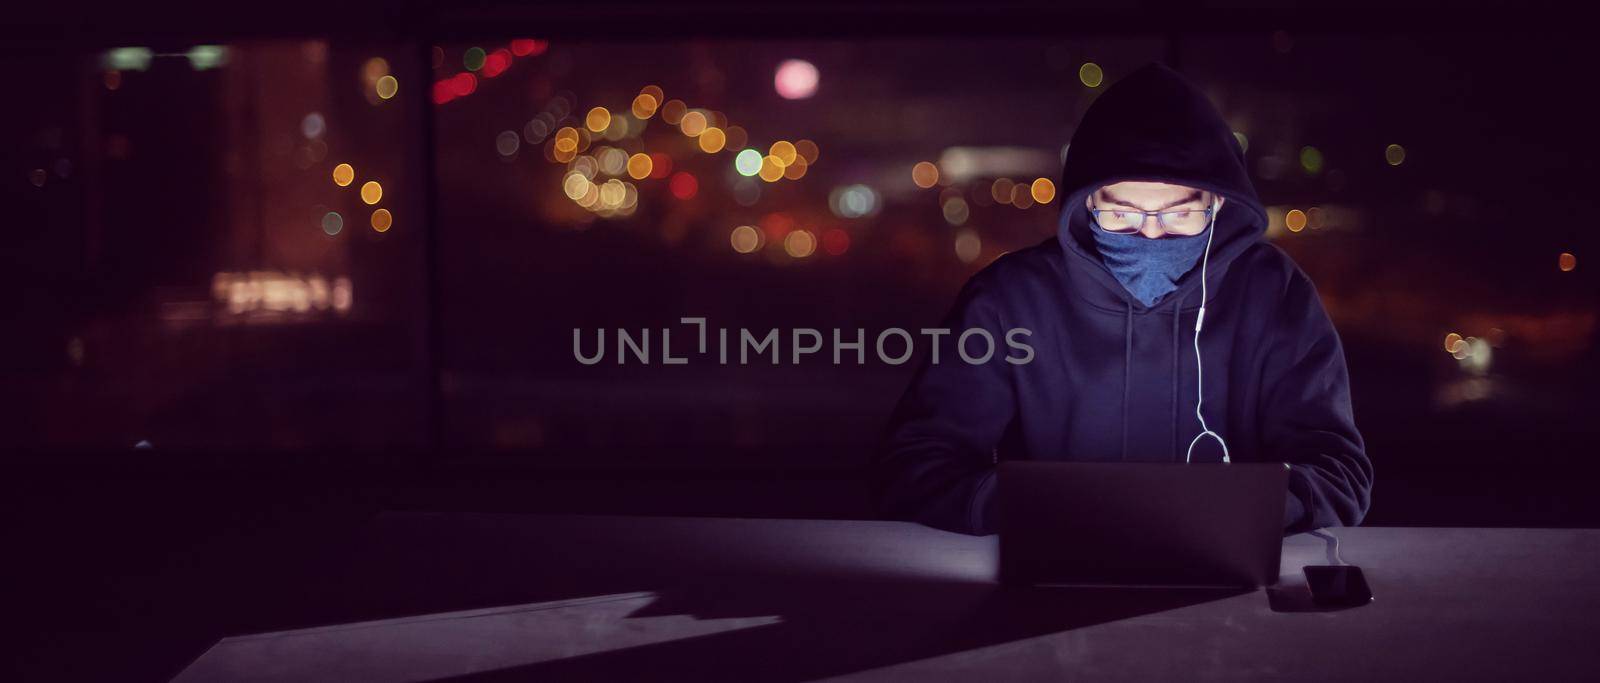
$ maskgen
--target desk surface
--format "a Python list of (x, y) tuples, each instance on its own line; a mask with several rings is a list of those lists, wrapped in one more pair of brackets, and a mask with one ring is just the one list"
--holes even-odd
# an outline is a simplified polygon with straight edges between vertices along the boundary
[(193, 661), (176, 680), (512, 681), (517, 680), (1063, 680), (1243, 679), (1287, 676), (1296, 680), (1593, 678), (1600, 675), (1600, 571), (1600, 530), (1362, 528), (1337, 530), (1344, 560), (1364, 567), (1377, 599), (1369, 606), (1339, 611), (1312, 611), (1299, 569), (1326, 562), (1326, 544), (1310, 535), (1286, 538), (1281, 587), (1254, 591), (1000, 587), (994, 583), (997, 542), (893, 522), (384, 513), (370, 524), (291, 557), (259, 558), (271, 579), (216, 596), (232, 632)]

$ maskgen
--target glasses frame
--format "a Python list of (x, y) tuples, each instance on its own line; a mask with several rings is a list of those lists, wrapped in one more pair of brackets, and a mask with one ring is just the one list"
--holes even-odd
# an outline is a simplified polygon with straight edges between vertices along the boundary
[[(1164, 233), (1191, 236), (1203, 233), (1204, 229), (1199, 232), (1188, 234), (1174, 231), (1170, 229), (1164, 216), (1168, 214), (1189, 213), (1196, 211), (1202, 211), (1205, 216), (1205, 223), (1209, 225), (1214, 210), (1209, 206), (1202, 209), (1173, 209), (1158, 211), (1148, 211), (1136, 209), (1106, 209), (1090, 207), (1089, 211), (1093, 217), (1097, 228), (1111, 234), (1137, 234), (1142, 230), (1145, 222), (1150, 216), (1155, 216), (1158, 225)], [(1139, 226), (1126, 230), (1111, 230), (1104, 227), (1098, 218), (1101, 212), (1135, 213), (1142, 214)]]

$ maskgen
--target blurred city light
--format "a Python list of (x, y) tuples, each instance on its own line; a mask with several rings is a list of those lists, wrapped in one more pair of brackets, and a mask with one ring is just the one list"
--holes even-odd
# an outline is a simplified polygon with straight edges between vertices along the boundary
[(377, 204), (381, 199), (383, 195), (383, 189), (380, 183), (376, 181), (369, 181), (360, 188), (360, 194), (362, 201), (369, 205)]
[(338, 212), (330, 211), (323, 215), (321, 222), (321, 226), (324, 232), (330, 236), (335, 236), (342, 230), (344, 221), (342, 216)]
[(747, 254), (755, 251), (760, 248), (763, 238), (762, 233), (751, 225), (742, 225), (734, 228), (730, 236), (730, 242), (733, 249), (738, 253)]
[(1395, 144), (1389, 144), (1385, 151), (1385, 158), (1388, 164), (1392, 166), (1397, 166), (1403, 163), (1406, 157), (1406, 151), (1401, 145)]
[(374, 211), (371, 217), (371, 227), (377, 232), (382, 233), (389, 230), (393, 223), (393, 216), (387, 209), (379, 208)]
[(1307, 227), (1308, 217), (1306, 213), (1298, 209), (1289, 210), (1285, 215), (1284, 220), (1285, 225), (1289, 231), (1299, 233)]
[(340, 163), (333, 169), (332, 176), (333, 182), (340, 187), (345, 187), (350, 185), (353, 181), (355, 176), (355, 172), (352, 166), (347, 163)]
[(939, 175), (937, 166), (930, 162), (924, 161), (915, 164), (912, 169), (912, 178), (914, 183), (919, 187), (924, 189), (933, 187), (938, 181)]
[(741, 151), (735, 156), (734, 165), (737, 172), (744, 176), (755, 176), (761, 171), (764, 156), (759, 150), (748, 148)]
[(817, 244), (816, 236), (809, 231), (801, 229), (790, 232), (784, 238), (784, 249), (792, 258), (805, 258), (811, 256), (815, 251)]
[(1300, 163), (1302, 168), (1306, 173), (1314, 175), (1322, 171), (1324, 163), (1323, 153), (1315, 147), (1311, 146), (1306, 146), (1301, 149), (1299, 157)]
[(680, 171), (672, 175), (669, 184), (670, 190), (674, 196), (681, 200), (687, 200), (692, 198), (698, 193), (698, 181), (691, 173)]
[(149, 48), (141, 47), (124, 47), (110, 50), (105, 53), (103, 64), (107, 68), (123, 71), (142, 71), (147, 70), (154, 54)]
[(1099, 65), (1093, 62), (1086, 62), (1079, 69), (1079, 78), (1083, 85), (1090, 88), (1097, 88), (1104, 82), (1104, 71)]
[(774, 81), (775, 90), (783, 98), (792, 100), (810, 98), (816, 93), (820, 77), (818, 69), (812, 63), (799, 59), (789, 59), (781, 63), (775, 72)]
[(227, 61), (228, 52), (226, 47), (214, 45), (199, 45), (191, 48), (186, 54), (192, 68), (197, 71), (201, 71), (225, 65)]
[(1564, 252), (1559, 255), (1558, 262), (1559, 269), (1563, 272), (1569, 272), (1574, 270), (1576, 266), (1576, 259), (1575, 255), (1569, 252)]
[(954, 244), (955, 253), (960, 261), (964, 263), (972, 263), (981, 255), (981, 240), (975, 230), (967, 229), (958, 231)]

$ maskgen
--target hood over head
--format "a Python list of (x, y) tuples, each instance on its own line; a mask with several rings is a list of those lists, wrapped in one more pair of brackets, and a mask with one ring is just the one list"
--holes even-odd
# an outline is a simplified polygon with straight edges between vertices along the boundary
[[(1100, 260), (1091, 229), (1090, 217), (1084, 205), (1085, 197), (1100, 187), (1123, 181), (1155, 181), (1194, 187), (1220, 194), (1226, 199), (1212, 229), (1216, 230), (1209, 259), (1209, 278), (1215, 284), (1234, 257), (1259, 240), (1267, 225), (1266, 213), (1247, 174), (1243, 150), (1212, 102), (1188, 80), (1164, 65), (1152, 62), (1112, 85), (1089, 107), (1067, 147), (1060, 185), (1063, 199), (1057, 237), (1068, 256), (1070, 270), (1104, 285), (1104, 292), (1074, 287), (1093, 302), (1112, 307), (1148, 308), (1125, 290)], [(1176, 292), (1161, 302), (1185, 299), (1190, 289), (1198, 287), (1198, 267), (1179, 280)]]

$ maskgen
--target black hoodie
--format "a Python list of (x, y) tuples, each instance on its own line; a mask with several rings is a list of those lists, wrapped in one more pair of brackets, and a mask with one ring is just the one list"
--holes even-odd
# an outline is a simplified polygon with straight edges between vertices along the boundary
[[(1292, 464), (1284, 532), (1359, 523), (1369, 505), (1372, 468), (1354, 423), (1342, 345), (1310, 281), (1285, 253), (1262, 239), (1267, 217), (1247, 174), (1241, 147), (1210, 101), (1175, 71), (1152, 63), (1114, 84), (1088, 109), (1068, 148), (1060, 185), (1063, 215), (1057, 237), (1000, 258), (969, 280), (944, 324), (957, 333), (940, 337), (938, 365), (925, 360), (893, 413), (885, 444), (871, 467), (875, 492), (883, 514), (961, 533), (986, 534), (995, 531), (994, 466), (1001, 459), (1180, 462), (1200, 426), (1196, 416), (1195, 318), (1201, 303), (1200, 267), (1182, 276), (1175, 290), (1148, 308), (1132, 296), (1104, 265), (1091, 235), (1085, 197), (1099, 187), (1125, 180), (1160, 181), (1210, 190), (1227, 198), (1216, 219), (1208, 267), (1206, 313), (1199, 343), (1204, 362), (1205, 418), (1226, 439), (1232, 462), (1286, 462)], [(985, 328), (998, 341), (1014, 328), (1027, 328), (1034, 358), (1016, 365), (999, 352), (989, 362), (971, 365), (958, 358), (954, 338), (967, 328)], [(1196, 445), (1193, 462), (1220, 462), (1221, 449), (1209, 438)]]

